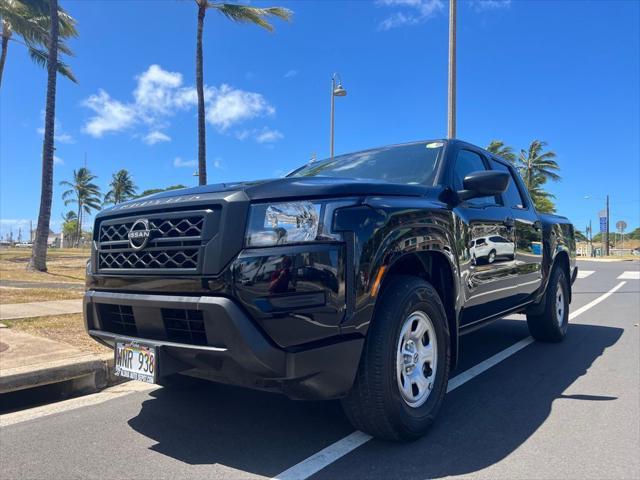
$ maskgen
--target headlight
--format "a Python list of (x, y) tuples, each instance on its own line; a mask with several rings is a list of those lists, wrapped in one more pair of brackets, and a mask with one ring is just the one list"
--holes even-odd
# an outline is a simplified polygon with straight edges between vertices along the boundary
[(245, 238), (245, 246), (250, 247), (258, 247), (327, 240), (340, 240), (340, 235), (331, 233), (331, 223), (334, 210), (339, 207), (352, 204), (354, 201), (324, 202), (298, 201), (290, 202), (252, 205), (249, 218), (249, 222)]

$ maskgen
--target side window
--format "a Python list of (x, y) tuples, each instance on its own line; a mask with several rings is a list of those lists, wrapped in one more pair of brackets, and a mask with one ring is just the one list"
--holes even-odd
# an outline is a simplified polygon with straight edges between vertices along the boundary
[[(467, 150), (460, 150), (457, 155), (454, 168), (453, 185), (456, 191), (463, 189), (463, 179), (472, 172), (486, 170), (485, 165), (481, 157), (477, 153)], [(468, 200), (469, 204), (481, 206), (486, 205), (492, 205), (497, 203), (495, 197), (481, 197)]]
[(508, 208), (521, 209), (526, 208), (526, 203), (522, 197), (511, 169), (505, 165), (490, 158), (490, 164), (492, 169), (509, 173), (511, 178), (507, 189), (504, 193), (505, 204)]

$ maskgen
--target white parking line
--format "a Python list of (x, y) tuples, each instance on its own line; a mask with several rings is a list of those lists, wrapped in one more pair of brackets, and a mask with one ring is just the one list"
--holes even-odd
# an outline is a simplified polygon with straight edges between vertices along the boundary
[(16, 412), (0, 415), (0, 427), (4, 427), (31, 420), (88, 406), (92, 406), (133, 393), (151, 391), (160, 387), (157, 385), (151, 385), (143, 382), (131, 381), (109, 388), (97, 393), (62, 401)]
[(640, 280), (640, 271), (626, 271), (617, 277), (617, 279), (621, 279), (626, 280), (626, 279), (633, 280)]
[[(356, 431), (345, 437), (272, 478), (272, 480), (304, 480), (371, 440), (373, 437), (361, 431)], [(447, 392), (454, 390), (534, 342), (533, 337), (527, 337), (449, 380)], [(597, 305), (621, 288), (627, 282), (621, 282), (604, 294), (570, 314), (569, 319), (573, 319)]]
[(594, 273), (595, 273), (595, 271), (583, 270), (578, 270), (577, 278), (579, 279), (583, 279), (588, 277)]

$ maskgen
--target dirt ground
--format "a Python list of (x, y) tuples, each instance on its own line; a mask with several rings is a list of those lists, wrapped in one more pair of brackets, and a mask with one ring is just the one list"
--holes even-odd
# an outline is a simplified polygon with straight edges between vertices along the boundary
[(31, 256), (31, 249), (25, 248), (2, 248), (0, 252), (0, 279), (7, 280), (16, 280), (42, 282), (67, 282), (80, 283), (84, 282), (85, 277), (86, 263), (90, 255), (89, 249), (49, 249), (47, 260), (48, 273), (34, 272), (25, 270)]
[(20, 331), (34, 335), (66, 343), (85, 351), (93, 353), (107, 353), (112, 350), (104, 346), (91, 339), (85, 331), (82, 314), (69, 314), (29, 319), (9, 320), (4, 320), (3, 323), (13, 330)]

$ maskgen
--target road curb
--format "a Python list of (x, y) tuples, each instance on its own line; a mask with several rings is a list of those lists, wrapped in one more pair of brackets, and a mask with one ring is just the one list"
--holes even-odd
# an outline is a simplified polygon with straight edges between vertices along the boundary
[(114, 361), (113, 354), (92, 355), (88, 354), (50, 363), (44, 368), (36, 368), (32, 366), (3, 369), (0, 375), (0, 395), (55, 384), (64, 384), (66, 394), (81, 394), (92, 393), (124, 381), (113, 374)]

